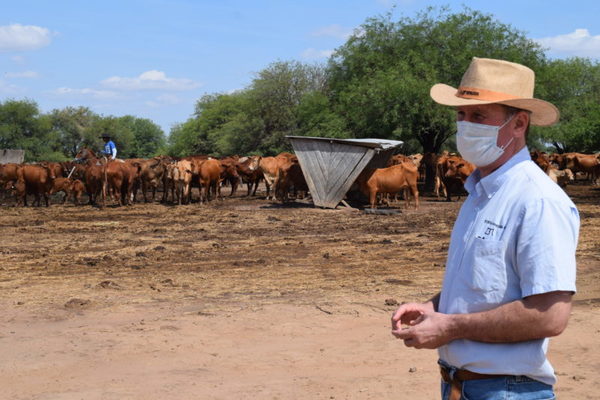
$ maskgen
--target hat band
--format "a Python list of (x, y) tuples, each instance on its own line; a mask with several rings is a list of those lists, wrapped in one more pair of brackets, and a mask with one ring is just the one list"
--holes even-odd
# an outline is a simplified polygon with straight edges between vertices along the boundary
[(504, 101), (508, 100), (521, 99), (522, 97), (512, 95), (500, 92), (491, 91), (491, 90), (468, 87), (459, 87), (455, 96), (468, 99), (475, 99), (485, 101)]

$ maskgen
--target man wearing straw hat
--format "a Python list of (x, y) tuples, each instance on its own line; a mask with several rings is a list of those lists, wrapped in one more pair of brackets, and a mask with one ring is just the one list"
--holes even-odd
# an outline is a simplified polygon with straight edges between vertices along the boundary
[(474, 58), (457, 89), (443, 84), (433, 85), (430, 94), (435, 102), (457, 108), (457, 147), (462, 156), (478, 167), (464, 184), (469, 194), (460, 211), (451, 236), (445, 275), (441, 292), (425, 303), (409, 303), (401, 305), (392, 317), (392, 333), (409, 347), (438, 349), (443, 399), (553, 399), (554, 371), (546, 356), (549, 337), (559, 335), (566, 327), (571, 309), (571, 299), (575, 291), (576, 262), (575, 257), (579, 227), (579, 216), (575, 206), (564, 192), (531, 161), (526, 142), (529, 125), (550, 126), (558, 121), (559, 112), (553, 104), (534, 98), (534, 71), (522, 65), (500, 60)]

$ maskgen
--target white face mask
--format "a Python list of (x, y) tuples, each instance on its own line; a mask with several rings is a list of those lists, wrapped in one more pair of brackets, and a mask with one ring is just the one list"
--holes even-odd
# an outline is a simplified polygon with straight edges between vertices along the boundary
[(500, 126), (496, 126), (474, 123), (463, 121), (457, 121), (457, 148), (463, 158), (478, 167), (484, 167), (491, 164), (500, 158), (503, 153), (505, 148), (511, 143), (514, 138), (511, 138), (509, 142), (502, 147), (497, 147), (498, 132), (512, 119), (512, 115), (505, 123)]

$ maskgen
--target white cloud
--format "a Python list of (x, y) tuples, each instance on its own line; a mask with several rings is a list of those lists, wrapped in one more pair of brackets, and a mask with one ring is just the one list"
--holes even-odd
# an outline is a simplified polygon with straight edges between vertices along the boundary
[(318, 50), (313, 48), (309, 48), (305, 50), (304, 50), (301, 55), (303, 59), (311, 60), (327, 58), (331, 56), (334, 52), (334, 50)]
[(152, 70), (142, 73), (137, 77), (131, 78), (114, 76), (106, 79), (101, 82), (102, 85), (117, 90), (169, 90), (178, 91), (191, 90), (199, 87), (201, 84), (190, 79), (172, 78), (167, 77), (163, 71)]
[(353, 29), (349, 28), (345, 28), (337, 24), (333, 24), (319, 29), (311, 33), (311, 35), (316, 37), (320, 37), (324, 36), (329, 37), (333, 37), (346, 40), (352, 35)]
[(18, 24), (12, 24), (10, 25), (0, 26), (0, 52), (21, 51), (35, 50), (50, 44), (52, 33), (47, 29), (42, 27), (30, 25), (26, 26)]
[(552, 52), (575, 56), (600, 58), (600, 35), (592, 36), (588, 30), (589, 29), (577, 29), (571, 33), (538, 39), (536, 41), (543, 46), (549, 48)]
[(31, 79), (40, 77), (38, 73), (34, 71), (23, 71), (19, 72), (9, 72), (5, 73), (5, 77), (8, 78), (27, 78)]
[(112, 91), (100, 90), (93, 89), (89, 88), (84, 88), (80, 89), (74, 88), (60, 87), (52, 92), (53, 94), (64, 97), (91, 97), (95, 99), (113, 99), (119, 97), (118, 94)]

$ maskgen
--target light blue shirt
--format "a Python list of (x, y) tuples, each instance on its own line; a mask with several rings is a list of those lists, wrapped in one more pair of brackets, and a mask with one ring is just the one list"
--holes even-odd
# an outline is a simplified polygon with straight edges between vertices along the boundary
[[(524, 148), (493, 173), (481, 179), (478, 169), (466, 180), (465, 187), (469, 194), (460, 211), (452, 233), (438, 311), (448, 314), (471, 313), (485, 311), (528, 296), (555, 291), (575, 291), (576, 265), (575, 257), (579, 228), (579, 214), (574, 204), (561, 188), (557, 185), (531, 160), (528, 150)], [(460, 339), (438, 348), (440, 358), (453, 366), (484, 374), (523, 375), (551, 385), (556, 381), (553, 369), (546, 357), (548, 338), (523, 342), (493, 344)]]

